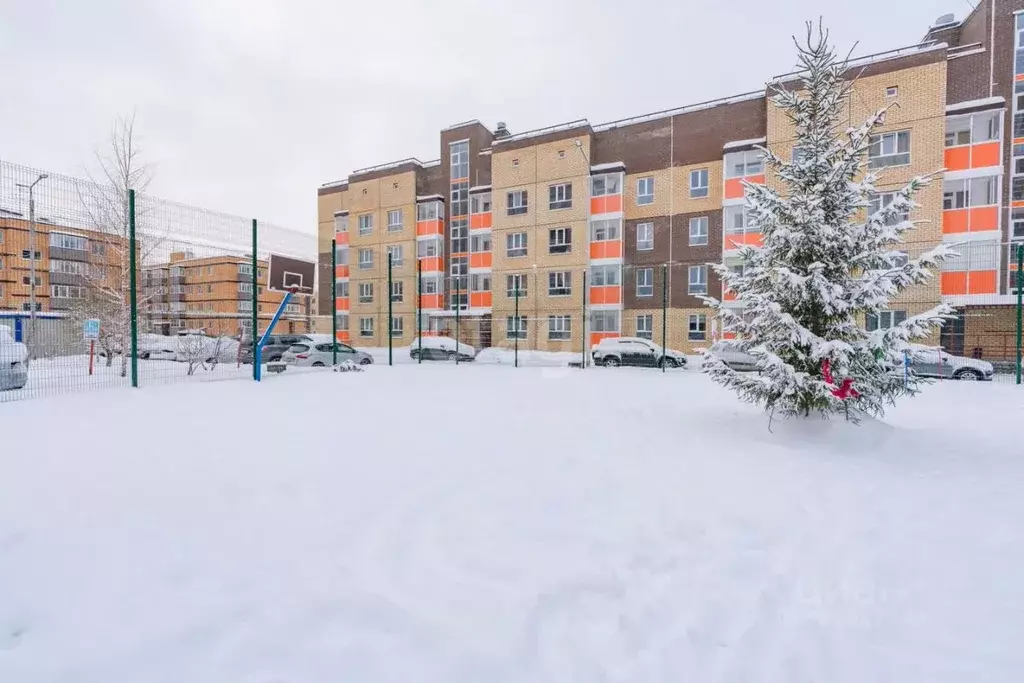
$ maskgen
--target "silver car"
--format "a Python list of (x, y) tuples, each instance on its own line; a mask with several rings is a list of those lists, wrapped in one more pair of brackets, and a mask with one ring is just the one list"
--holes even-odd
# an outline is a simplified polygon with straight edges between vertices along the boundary
[(23, 344), (2, 338), (0, 338), (0, 390), (10, 390), (21, 389), (26, 385), (28, 378), (28, 361), (26, 348)]
[[(281, 360), (286, 366), (290, 365), (298, 367), (328, 367), (334, 365), (334, 350), (330, 342), (320, 343), (310, 341), (293, 345), (282, 354)], [(360, 365), (368, 365), (374, 363), (371, 355), (365, 352), (357, 350), (345, 344), (338, 342), (334, 345), (337, 350), (337, 363), (350, 361)]]
[(751, 372), (757, 370), (757, 359), (750, 354), (740, 349), (734, 342), (728, 341), (718, 341), (712, 345), (709, 354), (719, 359), (732, 369), (739, 372)]
[(917, 375), (924, 377), (950, 378), (959, 380), (976, 381), (989, 381), (993, 379), (994, 371), (993, 365), (986, 361), (958, 356), (954, 356), (937, 348), (919, 346), (914, 348), (910, 355), (910, 369)]

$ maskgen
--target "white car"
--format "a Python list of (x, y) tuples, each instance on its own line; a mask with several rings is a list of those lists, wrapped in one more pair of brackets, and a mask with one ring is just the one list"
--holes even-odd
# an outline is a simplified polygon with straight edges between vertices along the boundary
[(730, 368), (736, 371), (743, 372), (757, 371), (757, 359), (752, 355), (739, 349), (735, 343), (730, 341), (718, 341), (713, 344), (707, 354), (715, 357), (721, 360)]
[(637, 337), (618, 337), (604, 339), (592, 347), (592, 356), (595, 364), (611, 367), (626, 366), (659, 367), (663, 365), (668, 368), (685, 367), (687, 363), (686, 356), (680, 352), (669, 349), (665, 350), (660, 346), (646, 339)]
[(0, 390), (11, 390), (23, 388), (27, 382), (28, 376), (28, 355), (27, 348), (24, 344), (15, 341), (7, 326), (0, 326)]
[(421, 344), (422, 344), (423, 360), (454, 360), (456, 356), (456, 348), (459, 361), (473, 360), (476, 354), (476, 348), (459, 340), (458, 344), (454, 338), (439, 336), (437, 337), (426, 337), (413, 339), (410, 345), (410, 357), (414, 360), (419, 360)]
[(938, 348), (919, 345), (914, 345), (910, 357), (910, 369), (917, 375), (925, 377), (949, 378), (968, 381), (992, 381), (994, 373), (994, 366), (989, 362), (977, 359), (958, 356), (954, 356)]

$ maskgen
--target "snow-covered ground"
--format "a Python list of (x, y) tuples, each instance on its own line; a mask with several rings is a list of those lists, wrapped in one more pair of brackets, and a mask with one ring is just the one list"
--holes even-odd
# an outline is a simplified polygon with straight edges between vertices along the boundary
[(0, 411), (0, 680), (22, 683), (121, 682), (460, 682), (900, 681), (1019, 681), (1024, 670), (1024, 530), (1024, 457), (1015, 425), (1024, 411), (1024, 392), (1008, 386), (945, 382), (902, 404), (882, 423), (777, 423), (769, 433), (765, 417), (695, 372), (498, 367), (468, 363), (456, 373), (443, 362), (354, 373), (286, 373), (257, 384), (239, 381), (110, 390), (6, 405)]

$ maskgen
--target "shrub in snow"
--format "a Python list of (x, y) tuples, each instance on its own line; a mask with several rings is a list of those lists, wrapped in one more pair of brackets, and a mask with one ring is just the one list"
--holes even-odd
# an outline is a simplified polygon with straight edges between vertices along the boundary
[(362, 372), (365, 370), (361, 366), (350, 360), (346, 360), (333, 367), (335, 372)]
[(906, 218), (914, 204), (913, 197), (931, 178), (920, 176), (895, 193), (892, 202), (869, 216), (866, 210), (880, 174), (866, 168), (870, 134), (883, 122), (887, 110), (879, 110), (858, 127), (841, 129), (852, 93), (852, 83), (844, 80), (847, 64), (837, 57), (820, 28), (815, 39), (808, 24), (806, 45), (798, 45), (803, 89), (775, 86), (772, 100), (795, 125), (798, 151), (790, 162), (762, 149), (780, 188), (749, 184), (745, 185), (750, 226), (762, 234), (762, 246), (740, 248), (743, 271), (720, 264), (710, 264), (741, 305), (738, 310), (708, 296), (705, 302), (716, 310), (724, 331), (735, 333), (734, 349), (756, 358), (759, 373), (735, 372), (711, 349), (702, 367), (715, 381), (736, 391), (741, 398), (787, 416), (845, 412), (849, 415), (879, 414), (900, 395), (916, 393), (918, 380), (896, 371), (911, 340), (926, 338), (952, 310), (942, 305), (888, 328), (869, 332), (864, 327), (865, 316), (886, 309), (891, 298), (907, 287), (930, 279), (930, 269), (952, 253), (941, 245), (913, 260), (896, 248), (915, 224)]

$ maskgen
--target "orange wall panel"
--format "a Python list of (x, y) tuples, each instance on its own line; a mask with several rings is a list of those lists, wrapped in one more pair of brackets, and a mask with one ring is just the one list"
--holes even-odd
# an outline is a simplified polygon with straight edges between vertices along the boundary
[(425, 257), (420, 259), (420, 266), (421, 272), (440, 272), (443, 268), (442, 257)]
[(730, 178), (725, 180), (724, 191), (724, 195), (725, 199), (735, 199), (742, 198), (744, 194), (742, 183), (742, 178)]
[(335, 278), (349, 278), (349, 266), (345, 265), (338, 265), (335, 269)]
[(724, 289), (723, 296), (723, 301), (734, 301), (737, 297), (736, 293), (728, 289)]
[(622, 244), (621, 240), (613, 240), (611, 241), (592, 242), (590, 246), (590, 259), (617, 258), (622, 258)]
[(477, 229), (492, 228), (492, 212), (485, 212), (483, 213), (473, 214), (470, 219), (470, 229)]
[(967, 272), (943, 272), (941, 275), (941, 295), (962, 295), (968, 293), (967, 282)]
[(945, 234), (951, 234), (967, 232), (968, 228), (969, 209), (952, 209), (943, 211), (942, 226), (942, 232)]
[(609, 338), (617, 338), (620, 336), (620, 332), (591, 332), (590, 337), (590, 341), (591, 345), (595, 345), (599, 343), (602, 339)]
[(615, 285), (609, 286), (595, 286), (590, 288), (590, 304), (619, 304), (622, 300), (622, 291), (620, 286)]
[(336, 233), (335, 237), (336, 245), (340, 246), (349, 244), (349, 233), (345, 232)]
[(421, 307), (427, 309), (433, 309), (442, 308), (443, 300), (443, 296), (440, 294), (425, 294), (421, 296)]
[(339, 330), (337, 333), (336, 339), (342, 342), (346, 342), (346, 343), (350, 341), (350, 335), (349, 331), (343, 330)]
[(725, 250), (736, 249), (744, 245), (757, 246), (762, 246), (762, 235), (758, 232), (751, 232), (739, 234), (727, 234), (725, 238)]
[(605, 206), (606, 206), (605, 197), (593, 197), (590, 201), (590, 211), (591, 215), (596, 215), (606, 213)]
[(346, 311), (350, 310), (350, 299), (347, 297), (336, 299), (336, 311)]
[(970, 271), (968, 279), (968, 294), (994, 294), (998, 293), (997, 274), (996, 270), (988, 271)]
[(605, 211), (609, 213), (622, 211), (623, 203), (621, 193), (616, 195), (609, 195), (605, 197), (606, 202)]
[(429, 221), (421, 221), (416, 223), (416, 233), (418, 236), (433, 235), (438, 235), (443, 233), (443, 228), (442, 221), (438, 220), (431, 220)]
[(975, 144), (971, 148), (971, 168), (977, 168), (1000, 165), (1000, 143), (996, 141)]
[(970, 208), (970, 219), (969, 230), (972, 232), (997, 230), (999, 219), (999, 207), (995, 206), (988, 206), (984, 207)]
[(945, 149), (944, 156), (944, 163), (946, 170), (951, 171), (962, 170), (970, 168), (970, 152), (971, 148), (968, 146), (962, 146), (958, 147), (950, 147)]
[(490, 308), (492, 304), (492, 292), (474, 292), (470, 294), (470, 308)]
[(493, 255), (489, 252), (482, 252), (478, 253), (472, 253), (470, 256), (470, 268), (490, 268), (492, 265)]

